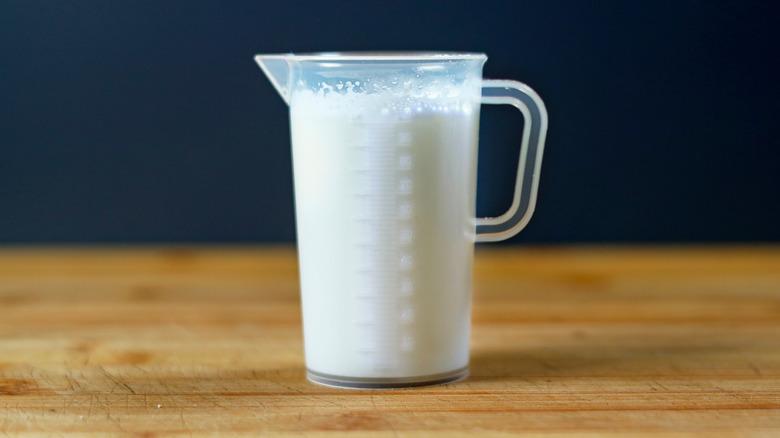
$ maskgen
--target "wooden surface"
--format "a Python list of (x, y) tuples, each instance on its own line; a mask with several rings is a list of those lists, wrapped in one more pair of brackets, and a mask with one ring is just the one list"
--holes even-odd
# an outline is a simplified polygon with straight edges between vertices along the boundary
[(750, 247), (576, 247), (480, 247), (475, 268), (471, 377), (455, 384), (409, 390), (381, 391), (338, 390), (309, 383), (304, 376), (295, 253), (292, 248), (0, 248), (0, 436), (140, 436), (432, 437), (537, 435), (590, 436), (621, 434), (656, 436), (699, 436), (703, 431), (725, 436), (780, 436), (780, 246)]

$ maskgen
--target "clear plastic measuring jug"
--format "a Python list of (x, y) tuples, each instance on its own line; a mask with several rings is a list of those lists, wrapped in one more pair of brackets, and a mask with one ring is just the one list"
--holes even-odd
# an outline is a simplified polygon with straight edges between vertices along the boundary
[[(499, 241), (513, 236), (526, 225), (534, 209), (548, 118), (542, 100), (527, 85), (511, 80), (482, 80), (482, 66), (488, 57), (478, 53), (379, 52), (257, 55), (255, 59), (290, 108), (296, 214), (306, 364), (309, 380), (326, 385), (359, 388), (390, 388), (436, 384), (460, 379), (468, 375), (473, 248), (475, 241)], [(497, 218), (475, 218), (475, 195), (480, 104), (509, 104), (520, 110), (525, 118), (514, 198), (509, 211)]]

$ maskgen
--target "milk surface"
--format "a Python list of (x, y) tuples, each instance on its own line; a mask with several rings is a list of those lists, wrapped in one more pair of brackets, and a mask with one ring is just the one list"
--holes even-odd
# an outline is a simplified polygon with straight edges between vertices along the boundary
[(311, 371), (334, 376), (400, 378), (435, 375), (461, 369), (468, 366), (471, 287), (474, 234), (476, 159), (479, 102), (476, 96), (419, 96), (413, 99), (370, 95), (301, 92), (291, 98), (291, 119), (297, 223), (306, 364)]

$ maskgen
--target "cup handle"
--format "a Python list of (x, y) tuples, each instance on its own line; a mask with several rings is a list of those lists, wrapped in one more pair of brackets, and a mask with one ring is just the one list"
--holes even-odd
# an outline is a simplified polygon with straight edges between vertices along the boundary
[[(511, 80), (493, 80), (487, 79), (482, 81), (482, 104), (509, 104), (520, 110), (525, 120), (523, 132), (513, 200), (507, 212), (495, 218), (476, 218), (476, 242), (494, 242), (511, 238), (524, 228), (530, 220), (535, 208), (539, 183), (541, 163), (548, 124), (548, 118), (545, 106), (538, 94), (525, 84)], [(530, 178), (530, 188), (527, 186)]]

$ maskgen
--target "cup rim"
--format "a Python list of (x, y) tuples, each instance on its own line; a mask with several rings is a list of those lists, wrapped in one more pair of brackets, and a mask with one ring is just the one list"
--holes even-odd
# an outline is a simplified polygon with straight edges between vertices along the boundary
[(337, 61), (341, 62), (358, 61), (447, 61), (470, 60), (487, 60), (487, 55), (483, 53), (473, 52), (449, 52), (419, 51), (347, 51), (343, 52), (321, 52), (299, 53), (256, 55), (265, 58), (283, 58), (298, 61)]

